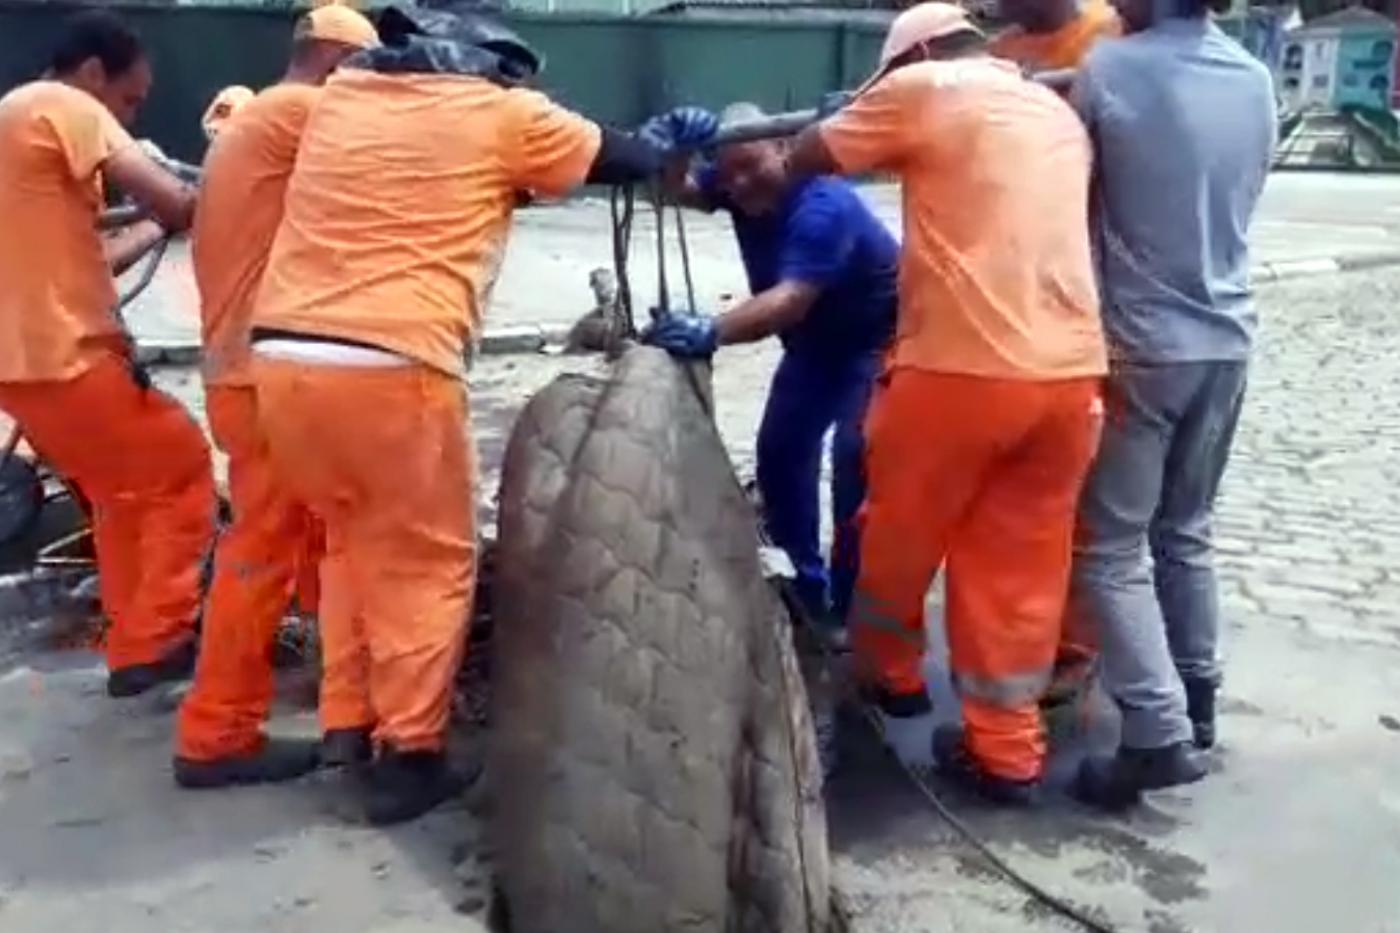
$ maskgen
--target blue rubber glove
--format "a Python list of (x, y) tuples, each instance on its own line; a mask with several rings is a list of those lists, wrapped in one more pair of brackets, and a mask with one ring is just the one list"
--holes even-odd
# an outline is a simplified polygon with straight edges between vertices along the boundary
[(700, 107), (688, 106), (676, 108), (648, 119), (638, 131), (638, 135), (662, 151), (668, 153), (678, 150), (700, 149), (711, 141), (719, 129), (719, 118), (710, 111)]
[(642, 342), (665, 350), (673, 356), (686, 359), (703, 359), (713, 355), (718, 345), (718, 335), (713, 317), (688, 314), (668, 314), (649, 327), (642, 335)]

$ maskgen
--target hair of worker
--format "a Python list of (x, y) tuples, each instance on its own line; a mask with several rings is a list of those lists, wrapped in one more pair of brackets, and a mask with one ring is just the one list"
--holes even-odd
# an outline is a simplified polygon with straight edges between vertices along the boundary
[(72, 16), (64, 23), (62, 36), (52, 53), (49, 62), (49, 68), (56, 75), (70, 74), (89, 59), (96, 58), (109, 76), (123, 75), (146, 56), (139, 36), (123, 19), (110, 11), (93, 9), (80, 12)]

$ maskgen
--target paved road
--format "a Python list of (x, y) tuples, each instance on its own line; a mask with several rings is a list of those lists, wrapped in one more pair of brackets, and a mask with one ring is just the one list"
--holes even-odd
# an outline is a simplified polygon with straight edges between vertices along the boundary
[[(1331, 256), (1337, 253), (1400, 253), (1400, 176), (1276, 173), (1271, 179), (1253, 236), (1256, 262), (1273, 262)], [(612, 266), (608, 206), (601, 200), (585, 200), (522, 211), (516, 226), (488, 318), (493, 325), (571, 321), (593, 307), (586, 283), (591, 269)], [(176, 245), (152, 288), (132, 309), (129, 316), (144, 339), (184, 341), (194, 340), (196, 300), (189, 274), (187, 249)], [(747, 288), (726, 218), (688, 215), (688, 230), (697, 282), (697, 303), (712, 310)], [(632, 267), (638, 307), (650, 305), (658, 293), (654, 263), (654, 227), (644, 208), (637, 224)], [(897, 229), (899, 213), (897, 188), (870, 185), (865, 191), (881, 215)], [(677, 255), (671, 255), (671, 293), (679, 299), (683, 292)]]

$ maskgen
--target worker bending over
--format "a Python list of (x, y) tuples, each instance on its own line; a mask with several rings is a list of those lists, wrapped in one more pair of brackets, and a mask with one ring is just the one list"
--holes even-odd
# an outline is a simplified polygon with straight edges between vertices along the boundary
[(1081, 772), (1080, 793), (1092, 802), (1113, 806), (1131, 803), (1144, 790), (1199, 780), (1208, 769), (1193, 749), (1214, 745), (1220, 615), (1212, 532), (1213, 507), (1240, 415), (1256, 321), (1249, 283), (1248, 229), (1270, 166), (1276, 138), (1274, 95), (1269, 71), (1209, 21), (1209, 0), (1183, 0), (1167, 12), (1148, 0), (1117, 0), (1129, 37), (1095, 49), (1081, 71), (1072, 95), (1098, 151), (1094, 220), (1106, 327), (1114, 362), (1106, 393), (1108, 416), (1103, 442), (1082, 500), (1072, 603), (1098, 623), (1103, 647), (1103, 683), (1122, 711), (1121, 748), (1111, 759), (1090, 759)]
[(1031, 72), (1078, 68), (1099, 39), (1121, 36), (1122, 28), (1118, 15), (1105, 0), (1000, 0), (999, 12), (1011, 25), (990, 40), (989, 49), (992, 55), (1013, 61)]
[[(1073, 112), (1055, 94), (1023, 78), (1013, 65), (986, 57), (981, 35), (959, 7), (926, 2), (902, 13), (889, 28), (878, 72), (847, 108), (800, 135), (790, 165), (799, 174), (893, 172), (902, 183), (905, 231), (899, 282), (899, 317), (888, 380), (876, 393), (867, 426), (868, 493), (862, 515), (860, 570), (850, 619), (857, 667), (874, 689), (890, 747), (908, 762), (935, 758), (942, 768), (997, 802), (1030, 803), (1041, 775), (1045, 748), (1037, 702), (1051, 673), (1068, 579), (1074, 506), (1101, 428), (1099, 381), (1106, 368), (1087, 229), (1089, 142)], [(934, 731), (924, 672), (926, 594), (947, 563), (947, 630), (954, 684), (961, 695), (965, 728)]]
[(518, 38), (492, 21), (439, 9), (390, 8), (380, 18), (381, 47), (354, 58), (331, 76), (307, 125), (254, 312), (252, 338), (259, 420), (279, 476), (327, 525), (324, 612), (343, 605), (365, 641), (352, 662), (373, 717), (374, 760), (367, 771), (365, 814), (375, 824), (410, 819), (451, 796), (462, 784), (445, 764), (444, 745), (454, 680), (464, 650), (474, 575), (474, 454), (467, 428), (463, 357), (482, 321), (484, 298), (498, 270), (518, 191), (560, 195), (588, 181), (620, 181), (659, 171), (660, 153), (638, 138), (611, 133), (518, 85), (536, 72), (540, 60)]
[[(718, 317), (679, 315), (661, 321), (648, 336), (649, 341), (679, 355), (708, 356), (720, 345), (746, 343), (778, 334), (785, 349), (773, 378), (757, 442), (757, 478), (769, 535), (794, 563), (798, 593), (815, 622), (844, 621), (854, 583), (858, 546), (853, 519), (864, 496), (862, 426), (871, 388), (893, 331), (898, 250), (895, 239), (848, 182), (832, 177), (790, 179), (785, 166), (786, 142), (762, 141), (720, 148), (710, 168), (674, 179), (683, 203), (704, 210), (725, 209), (731, 216), (753, 297)], [(831, 431), (833, 539), (830, 577), (819, 547), (819, 480), (823, 443)], [(706, 111), (684, 107), (664, 117), (676, 126), (675, 137), (689, 147), (704, 146), (720, 123)], [(727, 109), (725, 122), (759, 119), (763, 111), (747, 103)]]
[[(193, 265), (200, 296), (206, 408), (213, 441), (228, 455), (228, 490), (233, 521), (219, 539), (194, 686), (179, 710), (174, 777), (184, 786), (201, 787), (292, 778), (317, 764), (317, 743), (266, 740), (261, 731), (273, 696), (272, 649), (298, 579), (315, 572), (320, 556), (320, 530), (314, 516), (277, 480), (258, 426), (248, 336), (254, 301), (283, 211), (284, 198), (305, 126), (327, 77), (351, 54), (378, 44), (375, 28), (361, 13), (333, 4), (310, 11), (295, 26), (290, 64), (282, 81), (257, 95), (222, 129), (206, 157), (193, 234)], [(323, 643), (320, 712), (326, 739), (326, 757), (339, 761), (368, 758), (368, 729), (373, 719), (350, 645), (358, 645), (352, 609), (334, 601), (321, 612)]]
[[(136, 34), (111, 12), (89, 10), (66, 21), (46, 78), (17, 87), (0, 100), (0, 330), (0, 406), (16, 420), (30, 445), (90, 502), (103, 608), (111, 626), (107, 636), (108, 692), (113, 696), (136, 695), (163, 681), (187, 676), (193, 664), (202, 561), (212, 539), (215, 499), (209, 450), (200, 429), (177, 402), (149, 385), (134, 363), (132, 342), (117, 315), (114, 276), (167, 234), (189, 226), (195, 194), (154, 162), (122, 127), (133, 120), (152, 83), (151, 68)], [(105, 244), (97, 229), (105, 182), (120, 188), (148, 209), (153, 219), (138, 222)]]

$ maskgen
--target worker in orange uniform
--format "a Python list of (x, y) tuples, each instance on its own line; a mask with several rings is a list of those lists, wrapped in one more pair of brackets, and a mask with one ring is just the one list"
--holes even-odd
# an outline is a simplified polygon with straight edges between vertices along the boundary
[(382, 47), (351, 59), (331, 77), (308, 123), (254, 312), (253, 365), (260, 421), (280, 475), (327, 525), (324, 602), (347, 605), (365, 639), (359, 667), (373, 709), (375, 758), (366, 771), (365, 816), (376, 825), (414, 818), (457, 792), (463, 782), (447, 767), (444, 749), (453, 682), (463, 656), (474, 576), (474, 466), (464, 385), (464, 355), (480, 324), (519, 190), (560, 195), (587, 181), (617, 181), (660, 171), (661, 152), (644, 138), (607, 131), (518, 85), (538, 70), (538, 57), (515, 35), (490, 20), (440, 9), (390, 9), (380, 15)]
[[(991, 40), (989, 50), (995, 56), (1015, 62), (1030, 73), (1078, 68), (1093, 46), (1102, 39), (1122, 36), (1122, 24), (1115, 9), (1103, 0), (1000, 0), (1000, 14), (1012, 24)], [(1046, 707), (1070, 702), (1082, 695), (1091, 677), (1099, 653), (1094, 627), (1083, 612), (1069, 611), (1063, 621), (1054, 674), (1042, 702)]]
[(995, 56), (1015, 62), (1031, 72), (1077, 68), (1093, 46), (1100, 39), (1117, 37), (1122, 34), (1122, 25), (1115, 10), (1103, 0), (1000, 0), (999, 12), (1011, 25), (991, 40), (989, 50)]
[(231, 120), (233, 116), (255, 97), (255, 93), (248, 87), (241, 85), (234, 85), (221, 89), (210, 102), (201, 119), (201, 126), (207, 139), (212, 141)]
[[(110, 11), (87, 11), (67, 20), (45, 78), (18, 87), (0, 99), (0, 319), (0, 406), (17, 421), (30, 445), (90, 501), (103, 607), (111, 625), (106, 644), (109, 695), (130, 696), (189, 673), (193, 664), (202, 561), (212, 540), (215, 498), (209, 450), (199, 427), (176, 401), (151, 387), (135, 367), (131, 342), (117, 315), (113, 272), (125, 268), (167, 234), (189, 226), (195, 193), (154, 162), (124, 129), (147, 95), (153, 76), (138, 36)], [(105, 243), (97, 231), (105, 181), (130, 194), (153, 215)]]
[[(219, 540), (194, 686), (180, 709), (174, 765), (176, 781), (189, 788), (290, 779), (313, 769), (318, 761), (318, 743), (288, 740), (268, 741), (261, 732), (273, 695), (272, 648), (299, 577), (319, 564), (319, 526), (309, 510), (289, 494), (275, 476), (258, 427), (248, 334), (256, 294), (283, 211), (284, 197), (305, 125), (328, 76), (351, 54), (379, 45), (374, 25), (349, 7), (329, 5), (312, 10), (296, 22), (290, 63), (283, 79), (246, 104), (215, 140), (206, 158), (193, 235), (193, 266), (200, 294), (207, 412), (213, 440), (227, 455), (232, 522)], [(340, 654), (324, 653), (320, 703), (327, 757), (344, 764), (368, 756), (368, 726), (374, 720), (356, 671), (345, 672)], [(321, 614), (321, 630), (354, 622), (341, 605)], [(336, 648), (354, 637), (334, 634), (323, 641)]]
[[(800, 135), (791, 156), (795, 172), (892, 173), (901, 178), (905, 220), (895, 344), (867, 421), (868, 492), (862, 515), (860, 570), (850, 619), (856, 662), (873, 691), (890, 748), (911, 764), (930, 760), (995, 801), (1022, 804), (1035, 800), (1045, 749), (1037, 701), (1050, 677), (1068, 580), (1075, 506), (1101, 427), (1100, 382), (1107, 364), (1086, 227), (1091, 148), (1084, 130), (1063, 100), (984, 52), (984, 39), (958, 6), (926, 2), (902, 13), (890, 27), (877, 74), (845, 109)], [(926, 593), (947, 564), (947, 629), (953, 680), (961, 696), (964, 727), (935, 729), (924, 674)]]

